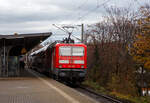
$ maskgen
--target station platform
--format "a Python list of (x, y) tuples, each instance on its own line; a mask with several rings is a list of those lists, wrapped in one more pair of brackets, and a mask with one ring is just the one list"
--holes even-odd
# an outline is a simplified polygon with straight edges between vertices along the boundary
[(22, 70), (22, 75), (19, 77), (0, 78), (0, 103), (97, 103), (96, 101), (89, 97), (69, 87), (50, 78), (46, 77), (43, 76), (31, 70), (24, 70), (23, 72)]

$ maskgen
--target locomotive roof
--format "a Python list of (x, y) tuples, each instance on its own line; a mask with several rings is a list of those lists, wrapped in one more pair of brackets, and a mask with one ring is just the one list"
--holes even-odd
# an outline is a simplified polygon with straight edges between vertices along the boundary
[[(61, 44), (65, 44), (67, 43), (63, 43), (60, 41), (56, 41), (54, 42), (53, 42), (49, 44), (48, 44), (45, 46), (35, 51), (30, 54), (32, 56), (40, 53), (45, 51), (49, 48), (53, 47), (58, 44), (58, 45)], [(78, 43), (78, 45), (81, 45), (83, 43)]]
[(56, 42), (52, 42), (41, 48), (31, 53), (30, 55), (35, 55), (42, 52), (47, 50), (48, 48), (52, 47), (59, 42), (62, 42), (60, 41), (54, 41)]
[(44, 47), (37, 50), (31, 53), (30, 55), (35, 55), (43, 51), (47, 50), (47, 49), (49, 45), (49, 44), (45, 46)]

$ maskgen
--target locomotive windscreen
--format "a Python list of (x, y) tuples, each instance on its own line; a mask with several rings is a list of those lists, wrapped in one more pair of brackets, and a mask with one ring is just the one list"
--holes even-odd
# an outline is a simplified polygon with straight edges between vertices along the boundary
[(72, 56), (84, 56), (84, 48), (82, 47), (72, 47)]
[(84, 48), (82, 47), (77, 46), (79, 47), (76, 46), (62, 46), (60, 47), (59, 48), (59, 55), (62, 56), (84, 56)]
[(71, 46), (63, 46), (59, 47), (59, 55), (62, 56), (71, 56)]

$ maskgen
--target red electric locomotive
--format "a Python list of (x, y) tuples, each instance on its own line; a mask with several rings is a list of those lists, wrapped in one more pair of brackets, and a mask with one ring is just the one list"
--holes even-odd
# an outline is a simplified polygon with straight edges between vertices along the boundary
[(55, 79), (66, 81), (74, 83), (81, 82), (84, 80), (86, 74), (87, 62), (87, 49), (86, 45), (82, 44), (65, 43), (61, 42), (54, 42), (38, 50), (31, 54), (33, 59), (32, 66), (32, 68), (36, 68), (38, 71), (42, 72), (46, 72)]

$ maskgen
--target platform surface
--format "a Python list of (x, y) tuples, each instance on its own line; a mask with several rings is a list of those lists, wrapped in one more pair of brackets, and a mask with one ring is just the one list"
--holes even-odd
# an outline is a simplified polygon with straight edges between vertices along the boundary
[(0, 103), (96, 103), (96, 101), (95, 101), (89, 97), (75, 90), (74, 89), (64, 85), (50, 78), (44, 77), (37, 74), (33, 71), (28, 70), (28, 71), (23, 72), (26, 74), (20, 77), (2, 78), (0, 78)]

